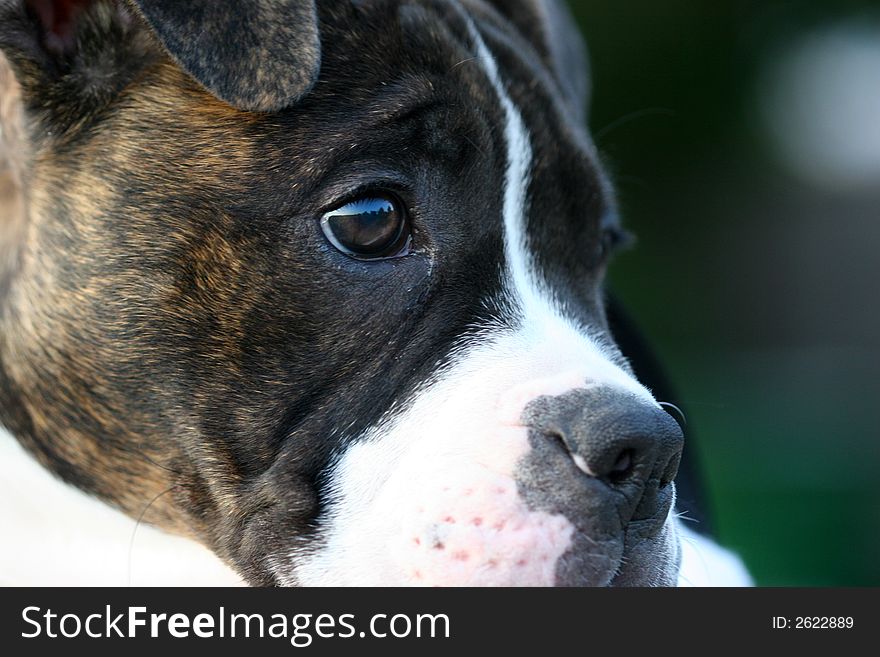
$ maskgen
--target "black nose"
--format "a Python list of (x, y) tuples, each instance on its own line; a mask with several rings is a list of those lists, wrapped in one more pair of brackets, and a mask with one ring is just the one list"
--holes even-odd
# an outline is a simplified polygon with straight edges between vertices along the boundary
[(530, 431), (566, 451), (584, 476), (597, 479), (605, 483), (609, 489), (623, 493), (610, 498), (625, 499), (629, 520), (663, 516), (671, 503), (673, 489), (669, 485), (676, 476), (684, 441), (682, 430), (668, 413), (634, 394), (613, 388), (598, 386), (574, 391), (558, 396), (538, 398), (526, 407), (522, 418)]

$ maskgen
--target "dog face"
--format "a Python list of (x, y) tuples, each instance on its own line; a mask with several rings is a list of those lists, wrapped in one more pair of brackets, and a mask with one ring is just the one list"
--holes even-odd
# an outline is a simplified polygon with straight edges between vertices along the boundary
[[(653, 585), (675, 583), (679, 548), (670, 514), (682, 433), (634, 377), (607, 330), (601, 290), (610, 248), (619, 234), (613, 199), (583, 126), (586, 71), (578, 41), (557, 3), (411, 0), (308, 2), (183, 3), (174, 11), (157, 2), (5, 2), (1, 43), (19, 77), (32, 150), (24, 166), (29, 217), (25, 235), (6, 259), (0, 380), (2, 420), (40, 460), (59, 475), (129, 513), (205, 543), (253, 584)], [(246, 19), (223, 22), (235, 10)]]

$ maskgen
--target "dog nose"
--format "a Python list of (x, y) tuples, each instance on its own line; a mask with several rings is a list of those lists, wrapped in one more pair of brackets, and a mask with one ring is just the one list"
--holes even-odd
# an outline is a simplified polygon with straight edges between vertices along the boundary
[(584, 475), (604, 482), (608, 488), (621, 492), (629, 502), (631, 520), (660, 516), (664, 506), (671, 504), (672, 494), (670, 484), (676, 476), (684, 442), (683, 433), (677, 422), (665, 411), (632, 393), (608, 387), (597, 386), (573, 391), (562, 395), (540, 397), (529, 404), (524, 411), (522, 421), (538, 439), (548, 440), (567, 452)]

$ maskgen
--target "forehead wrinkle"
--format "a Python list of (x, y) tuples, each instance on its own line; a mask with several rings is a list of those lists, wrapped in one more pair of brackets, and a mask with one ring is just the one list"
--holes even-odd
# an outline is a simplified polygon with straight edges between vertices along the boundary
[[(378, 129), (400, 121), (438, 102), (437, 92), (434, 83), (424, 75), (400, 74), (393, 81), (382, 84), (368, 102), (360, 107), (358, 111), (353, 114), (348, 113), (335, 117), (331, 115), (327, 117), (331, 121), (336, 118), (338, 127), (348, 129), (352, 127), (365, 130)], [(334, 93), (330, 97), (338, 100), (338, 95)]]

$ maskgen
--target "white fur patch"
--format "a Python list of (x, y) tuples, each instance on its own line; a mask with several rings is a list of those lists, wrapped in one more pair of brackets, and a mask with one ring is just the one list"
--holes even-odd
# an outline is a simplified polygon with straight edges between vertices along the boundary
[(753, 586), (753, 581), (740, 558), (711, 540), (693, 532), (679, 522), (678, 533), (681, 543), (682, 556), (679, 577), (679, 587), (744, 587)]
[(527, 195), (532, 157), (530, 136), (520, 113), (507, 93), (501, 80), (496, 62), (473, 23), (468, 20), (469, 33), (477, 51), (477, 57), (498, 98), (505, 117), (505, 136), (507, 155), (502, 213), (504, 224), (506, 258), (510, 279), (509, 292), (515, 295), (517, 304), (524, 310), (545, 311), (546, 300), (538, 291), (528, 247), (526, 228)]
[(650, 400), (648, 393), (606, 358), (596, 345), (563, 323), (546, 323), (543, 330), (515, 330), (485, 336), (478, 345), (463, 350), (450, 366), (420, 390), (403, 413), (394, 413), (345, 452), (334, 470), (325, 546), (308, 557), (289, 555), (300, 583), (315, 585), (388, 585), (434, 583), (463, 585), (532, 583), (550, 585), (556, 560), (567, 548), (572, 527), (564, 517), (529, 511), (516, 495), (515, 470), (517, 461), (529, 451), (527, 429), (515, 421), (529, 397), (521, 395), (523, 381), (552, 381), (554, 385), (530, 387), (534, 394), (566, 387), (561, 382), (625, 385)]
[(42, 467), (4, 430), (0, 430), (0, 586), (181, 586), (241, 585), (241, 579), (206, 548), (188, 539), (170, 535), (147, 525), (136, 526), (135, 521), (98, 500), (58, 480)]

